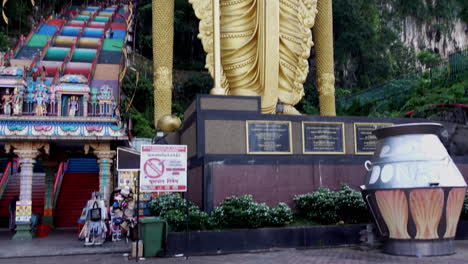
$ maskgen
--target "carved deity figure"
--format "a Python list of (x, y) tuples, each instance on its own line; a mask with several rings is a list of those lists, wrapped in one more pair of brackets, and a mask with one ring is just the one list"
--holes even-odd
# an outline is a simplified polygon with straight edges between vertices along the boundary
[(26, 99), (26, 112), (30, 113), (33, 111), (34, 95), (34, 90), (36, 86), (36, 83), (30, 80), (28, 80), (28, 85), (26, 88), (26, 94), (27, 92)]
[(57, 100), (54, 86), (51, 86), (50, 90), (49, 101), (49, 113), (52, 114), (56, 114), (56, 108)]
[(11, 115), (11, 111), (12, 95), (10, 93), (9, 89), (7, 89), (5, 94), (2, 96), (2, 100), (3, 104), (2, 103), (3, 109), (3, 113), (6, 115)]
[(112, 114), (114, 98), (112, 94), (112, 89), (109, 85), (104, 85), (100, 87), (99, 94), (97, 97), (99, 104), (100, 115), (105, 116), (113, 115)]
[(35, 101), (36, 105), (35, 110), (35, 115), (38, 116), (42, 116), (47, 113), (46, 109), (46, 105), (47, 95), (42, 91), (38, 91), (35, 96)]
[(14, 90), (13, 98), (12, 99), (13, 111), (13, 115), (20, 115), (22, 114), (23, 102), (23, 95), (19, 88), (17, 86)]
[(33, 82), (36, 82), (39, 75), (39, 71), (37, 67), (34, 67), (32, 70), (32, 78)]
[(96, 116), (98, 111), (97, 109), (98, 101), (98, 96), (97, 98), (98, 91), (97, 87), (93, 87), (92, 89), (91, 87), (91, 92), (90, 101), (89, 99), (91, 106), (91, 115)]
[[(293, 107), (304, 97), (304, 90), (303, 85), (307, 77), (309, 68), (308, 61), (311, 49), (314, 45), (312, 38), (312, 27), (315, 42), (317, 73), (321, 111), (322, 115), (335, 115), (332, 24), (331, 5), (331, 0), (189, 0), (195, 11), (196, 16), (200, 19), (199, 36), (207, 53), (206, 66), (213, 77), (220, 75), (220, 82), (210, 93), (262, 97), (262, 113), (301, 114)], [(220, 67), (215, 67), (217, 54), (220, 58)], [(220, 14), (218, 19), (214, 14)], [(215, 39), (218, 33), (220, 38)], [(219, 4), (212, 1), (219, 1)]]
[(68, 116), (71, 117), (75, 117), (79, 110), (79, 106), (78, 97), (76, 96), (71, 96), (68, 106)]

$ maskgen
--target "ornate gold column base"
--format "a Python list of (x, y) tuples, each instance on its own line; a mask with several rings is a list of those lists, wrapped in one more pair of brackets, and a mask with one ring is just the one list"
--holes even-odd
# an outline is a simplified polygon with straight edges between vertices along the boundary
[(92, 147), (93, 153), (98, 159), (99, 169), (100, 167), (99, 174), (100, 192), (106, 203), (106, 206), (109, 206), (109, 201), (110, 195), (113, 190), (113, 177), (111, 167), (112, 167), (113, 159), (116, 154), (116, 151), (110, 150), (110, 143), (94, 143), (84, 145), (86, 155)]

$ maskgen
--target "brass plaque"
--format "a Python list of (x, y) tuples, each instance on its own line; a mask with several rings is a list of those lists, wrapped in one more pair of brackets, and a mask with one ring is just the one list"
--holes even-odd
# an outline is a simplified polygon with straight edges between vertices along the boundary
[(345, 154), (345, 143), (344, 122), (302, 122), (303, 153), (306, 154)]
[(293, 154), (292, 145), (292, 139), (291, 122), (287, 121), (246, 121), (246, 126), (247, 154)]
[(373, 155), (376, 148), (377, 139), (375, 135), (372, 134), (372, 131), (379, 128), (391, 126), (394, 124), (392, 123), (354, 123), (354, 129), (355, 155)]

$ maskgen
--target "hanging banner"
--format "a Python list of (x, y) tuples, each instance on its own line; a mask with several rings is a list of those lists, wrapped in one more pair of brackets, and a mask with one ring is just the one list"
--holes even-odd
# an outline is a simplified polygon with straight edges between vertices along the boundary
[(15, 217), (16, 223), (28, 223), (31, 221), (32, 209), (32, 201), (17, 201), (16, 204), (16, 212)]
[(141, 148), (140, 171), (140, 192), (187, 192), (187, 145), (142, 145)]

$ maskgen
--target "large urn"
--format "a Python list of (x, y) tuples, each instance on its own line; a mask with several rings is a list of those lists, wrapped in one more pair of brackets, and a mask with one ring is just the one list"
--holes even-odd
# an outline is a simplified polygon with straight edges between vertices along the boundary
[(376, 226), (385, 240), (383, 248), (384, 252), (397, 255), (418, 256), (430, 256), (454, 254), (453, 242), (467, 187), (465, 180), (446, 150), (438, 136), (443, 129), (442, 125), (434, 123), (420, 123), (418, 124), (407, 124), (378, 129), (373, 132), (377, 138), (377, 147), (371, 162), (367, 161), (365, 165), (368, 171), (365, 184), (361, 187), (363, 196), (373, 216)]

